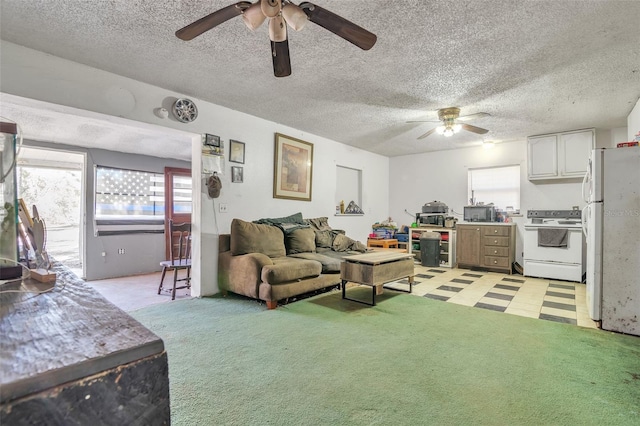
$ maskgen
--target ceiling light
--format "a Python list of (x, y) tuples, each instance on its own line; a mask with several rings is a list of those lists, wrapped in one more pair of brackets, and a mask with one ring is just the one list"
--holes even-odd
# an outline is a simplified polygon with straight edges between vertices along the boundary
[(484, 142), (483, 140), (483, 148), (488, 149), (493, 148), (494, 146), (494, 141), (485, 140)]
[(267, 17), (273, 18), (279, 14), (281, 9), (281, 0), (261, 0), (261, 9), (264, 15)]
[(287, 36), (286, 25), (282, 15), (279, 15), (270, 19), (269, 24), (269, 32), (270, 40), (274, 42), (282, 42), (286, 40)]
[(286, 3), (282, 8), (282, 15), (287, 23), (296, 31), (302, 30), (306, 24), (308, 20), (307, 16), (301, 8), (291, 3)]
[(266, 18), (261, 9), (260, 0), (243, 11), (242, 17), (244, 22), (248, 28), (255, 31), (265, 20)]
[(445, 137), (449, 137), (453, 135), (455, 133), (453, 129), (450, 127), (446, 127), (443, 133), (443, 134)]
[(462, 127), (462, 125), (458, 124), (454, 124), (452, 127), (452, 129), (454, 133), (458, 133), (461, 129)]

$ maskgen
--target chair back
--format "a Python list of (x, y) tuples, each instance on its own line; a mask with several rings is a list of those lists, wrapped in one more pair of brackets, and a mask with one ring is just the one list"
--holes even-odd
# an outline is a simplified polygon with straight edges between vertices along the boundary
[(169, 224), (171, 251), (171, 261), (172, 265), (186, 265), (191, 260), (191, 223), (188, 222), (175, 224), (171, 218)]

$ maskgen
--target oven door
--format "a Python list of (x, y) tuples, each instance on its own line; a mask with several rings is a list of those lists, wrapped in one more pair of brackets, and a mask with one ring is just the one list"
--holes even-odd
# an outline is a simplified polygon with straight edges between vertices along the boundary
[(567, 247), (542, 247), (538, 245), (538, 230), (541, 226), (530, 224), (525, 226), (523, 246), (524, 275), (527, 276), (581, 282), (585, 269), (583, 262), (583, 241), (582, 228), (576, 227), (567, 229), (568, 233)]

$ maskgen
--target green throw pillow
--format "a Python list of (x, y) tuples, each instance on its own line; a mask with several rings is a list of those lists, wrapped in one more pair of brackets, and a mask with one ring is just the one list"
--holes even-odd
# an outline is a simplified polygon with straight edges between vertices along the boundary
[(233, 219), (231, 226), (231, 240), (230, 247), (232, 255), (241, 255), (251, 253), (262, 253), (272, 258), (279, 257), (284, 257), (286, 254), (283, 232), (277, 227), (269, 225), (259, 224), (243, 221), (239, 219)]
[(310, 252), (316, 252), (315, 233), (311, 228), (302, 228), (285, 235), (285, 243), (287, 250), (287, 254), (305, 253)]

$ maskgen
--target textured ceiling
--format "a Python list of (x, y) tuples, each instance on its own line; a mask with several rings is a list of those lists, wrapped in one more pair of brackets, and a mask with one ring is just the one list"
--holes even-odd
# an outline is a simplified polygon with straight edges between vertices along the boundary
[(1, 36), (4, 40), (201, 99), (383, 155), (392, 156), (468, 146), (481, 142), (481, 137), (464, 131), (450, 138), (434, 135), (416, 140), (437, 123), (405, 123), (409, 120), (436, 119), (439, 107), (459, 106), (463, 115), (486, 111), (492, 115), (468, 123), (491, 130), (483, 138), (503, 142), (522, 139), (529, 135), (593, 127), (606, 129), (626, 126), (626, 118), (640, 95), (640, 34), (637, 30), (640, 1), (536, 1), (316, 0), (317, 4), (375, 33), (379, 39), (373, 48), (365, 52), (311, 22), (300, 32), (288, 32), (293, 75), (283, 78), (274, 78), (266, 23), (254, 33), (247, 29), (239, 16), (186, 43), (173, 35), (177, 29), (234, 1), (224, 0), (55, 0), (1, 0)]

